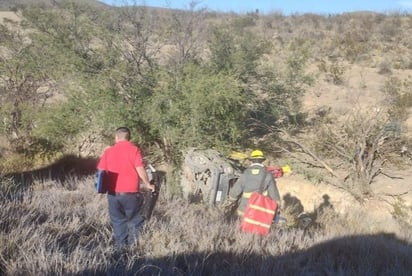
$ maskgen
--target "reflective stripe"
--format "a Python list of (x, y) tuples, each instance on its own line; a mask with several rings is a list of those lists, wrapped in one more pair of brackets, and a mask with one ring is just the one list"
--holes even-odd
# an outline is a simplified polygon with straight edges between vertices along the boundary
[(275, 214), (275, 211), (273, 210), (264, 208), (260, 206), (254, 204), (250, 204), (249, 207), (250, 208), (260, 211), (273, 215)]
[[(242, 197), (245, 198), (249, 199), (251, 195), (253, 192), (243, 192)], [(261, 194), (266, 196), (269, 194), (267, 193), (269, 192), (265, 191)]]
[(251, 224), (260, 226), (266, 228), (270, 228), (270, 225), (268, 224), (262, 223), (258, 221), (250, 219), (251, 218), (244, 218), (244, 222), (249, 223)]

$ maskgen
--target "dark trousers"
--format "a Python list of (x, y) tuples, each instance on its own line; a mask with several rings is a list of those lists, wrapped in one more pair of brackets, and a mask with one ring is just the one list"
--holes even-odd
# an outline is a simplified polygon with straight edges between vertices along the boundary
[(116, 247), (121, 247), (127, 245), (132, 245), (137, 239), (138, 235), (142, 228), (144, 220), (140, 213), (141, 208), (143, 204), (143, 196), (139, 192), (134, 194), (108, 194), (108, 200), (109, 214), (113, 230), (114, 239)]

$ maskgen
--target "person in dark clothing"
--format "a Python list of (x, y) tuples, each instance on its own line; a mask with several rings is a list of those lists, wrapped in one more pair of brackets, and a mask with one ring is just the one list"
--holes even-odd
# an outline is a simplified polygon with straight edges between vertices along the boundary
[(130, 141), (130, 130), (126, 127), (121, 127), (115, 130), (115, 144), (105, 150), (98, 163), (97, 169), (105, 171), (107, 175), (108, 203), (109, 214), (113, 230), (114, 239), (116, 247), (121, 247), (132, 244), (136, 241), (138, 234), (142, 227), (144, 220), (140, 214), (140, 210), (143, 203), (143, 196), (140, 192), (140, 185), (139, 181), (141, 180), (148, 190), (154, 191), (155, 187), (149, 181), (147, 173), (144, 167), (144, 163), (140, 149)]
[(262, 194), (266, 195), (277, 202), (279, 210), (280, 208), (280, 197), (279, 192), (276, 185), (276, 182), (272, 174), (266, 170), (265, 166), (262, 164), (265, 159), (262, 151), (258, 150), (253, 150), (249, 158), (252, 163), (243, 173), (240, 177), (238, 181), (229, 192), (229, 199), (227, 205), (231, 206), (232, 205), (239, 201), (237, 212), (238, 216), (242, 216), (247, 206), (250, 197), (253, 192), (257, 192), (262, 191)]

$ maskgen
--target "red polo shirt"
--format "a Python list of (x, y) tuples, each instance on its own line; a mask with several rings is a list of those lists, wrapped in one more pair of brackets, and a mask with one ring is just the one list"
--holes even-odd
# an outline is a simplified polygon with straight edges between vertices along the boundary
[(109, 176), (108, 183), (109, 192), (139, 192), (139, 177), (135, 167), (143, 167), (144, 165), (141, 154), (140, 149), (132, 143), (128, 141), (119, 141), (114, 145), (105, 150), (97, 166), (98, 169), (107, 171)]

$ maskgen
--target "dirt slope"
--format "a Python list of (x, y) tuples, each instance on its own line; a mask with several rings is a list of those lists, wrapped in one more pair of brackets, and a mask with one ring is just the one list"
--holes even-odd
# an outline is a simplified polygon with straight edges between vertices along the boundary
[[(374, 196), (361, 203), (357, 201), (348, 193), (329, 185), (311, 183), (300, 176), (292, 174), (278, 179), (279, 190), (283, 196), (292, 197), (303, 205), (305, 212), (314, 212), (321, 204), (325, 204), (325, 199), (334, 209), (338, 213), (347, 215), (354, 211), (362, 213), (369, 226), (371, 231), (396, 232), (400, 231), (399, 220), (412, 224), (412, 166), (405, 165), (401, 166), (393, 165), (383, 169), (384, 174), (379, 175), (371, 185), (372, 192)], [(330, 108), (334, 114), (343, 115), (351, 112), (353, 108), (358, 107), (364, 110), (381, 108), (386, 103), (382, 88), (387, 80), (391, 77), (396, 77), (405, 80), (412, 76), (412, 70), (393, 70), (391, 75), (383, 75), (379, 73), (377, 68), (363, 67), (359, 65), (348, 65), (343, 78), (344, 82), (340, 85), (335, 85), (325, 80), (326, 76), (313, 66), (313, 71), (318, 77), (317, 83), (307, 91), (304, 100), (304, 110), (312, 111), (322, 107)], [(410, 113), (408, 120), (402, 126), (402, 133), (407, 137), (412, 137), (412, 117)]]

